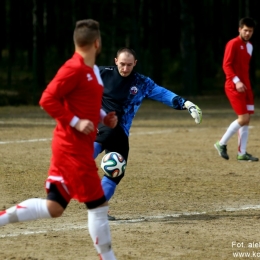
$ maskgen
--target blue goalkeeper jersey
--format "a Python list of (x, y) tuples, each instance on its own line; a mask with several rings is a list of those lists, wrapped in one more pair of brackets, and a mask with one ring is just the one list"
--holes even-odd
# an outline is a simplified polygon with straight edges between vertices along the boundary
[(144, 98), (146, 98), (158, 101), (174, 109), (181, 110), (185, 109), (184, 104), (186, 100), (182, 97), (170, 91), (165, 88), (158, 85), (152, 80), (148, 77), (141, 74), (133, 71), (128, 77), (122, 77), (118, 71), (117, 66), (99, 66), (100, 72), (104, 85), (104, 90), (102, 102), (102, 108), (107, 112), (115, 111), (118, 117), (118, 122), (125, 132), (128, 137), (129, 135), (130, 127), (131, 127), (133, 119), (141, 104)]

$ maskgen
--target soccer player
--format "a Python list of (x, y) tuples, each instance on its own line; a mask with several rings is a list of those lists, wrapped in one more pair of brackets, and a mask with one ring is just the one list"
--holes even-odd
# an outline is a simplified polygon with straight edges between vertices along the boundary
[[(102, 107), (106, 112), (115, 111), (118, 117), (118, 125), (113, 129), (109, 128), (101, 123), (99, 124), (97, 137), (94, 144), (95, 148), (94, 157), (95, 159), (104, 149), (106, 153), (108, 152), (117, 152), (122, 155), (127, 162), (129, 150), (129, 133), (132, 121), (144, 98), (152, 99), (161, 102), (174, 109), (181, 110), (188, 109), (196, 123), (201, 123), (202, 113), (198, 106), (178, 95), (158, 85), (148, 77), (147, 77), (133, 70), (137, 63), (137, 60), (135, 51), (129, 48), (123, 47), (117, 51), (117, 55), (115, 59), (116, 66), (99, 66), (102, 79), (104, 83), (104, 91), (102, 103)], [(104, 175), (102, 179), (102, 184), (107, 200), (110, 200), (114, 193), (117, 186), (125, 174), (119, 176), (114, 178)], [(114, 220), (115, 218), (108, 215), (109, 220)]]
[(59, 70), (42, 94), (39, 104), (48, 114), (56, 120), (57, 124), (54, 131), (52, 142), (52, 157), (47, 179), (45, 185), (47, 195), (47, 199), (33, 198), (24, 201), (4, 211), (0, 212), (0, 226), (10, 223), (35, 220), (38, 219), (60, 217), (66, 208), (71, 199), (75, 199), (86, 205), (88, 212), (88, 228), (95, 247), (101, 259), (108, 260), (112, 260), (116, 259), (113, 251), (111, 247), (111, 239), (109, 223), (107, 218), (108, 208), (108, 203), (103, 191), (100, 178), (98, 174), (98, 170), (93, 157), (93, 144), (96, 137), (96, 129), (100, 120), (108, 127), (114, 127), (117, 123), (117, 117), (114, 112), (106, 114), (101, 108), (101, 103), (103, 91), (103, 83), (97, 66), (95, 65), (96, 57), (101, 52), (101, 39), (99, 25), (97, 21), (90, 19), (78, 21), (76, 24), (73, 37), (75, 46), (75, 50), (74, 54)]
[(230, 103), (238, 118), (230, 124), (226, 131), (220, 140), (215, 143), (214, 145), (220, 156), (227, 160), (229, 159), (227, 152), (227, 144), (230, 138), (236, 133), (238, 133), (238, 148), (237, 161), (258, 161), (259, 159), (246, 152), (249, 132), (250, 115), (254, 113), (254, 98), (252, 88), (250, 82), (249, 68), (250, 64), (250, 60), (252, 55), (253, 47), (250, 41), (254, 31), (255, 23), (253, 19), (248, 17), (244, 18), (240, 19), (238, 31), (239, 31), (239, 35), (227, 42), (225, 49), (223, 61), (223, 69), (226, 77), (225, 86), (225, 92)]

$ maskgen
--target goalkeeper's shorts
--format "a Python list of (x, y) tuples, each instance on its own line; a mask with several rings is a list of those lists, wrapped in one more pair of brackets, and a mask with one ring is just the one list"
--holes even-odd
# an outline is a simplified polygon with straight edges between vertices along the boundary
[(129, 139), (127, 135), (125, 133), (123, 129), (120, 125), (118, 125), (114, 128), (113, 129), (106, 126), (100, 123), (98, 127), (98, 133), (95, 142), (101, 143), (103, 151), (104, 150), (106, 150), (106, 152), (116, 152), (122, 155), (127, 162), (129, 151)]

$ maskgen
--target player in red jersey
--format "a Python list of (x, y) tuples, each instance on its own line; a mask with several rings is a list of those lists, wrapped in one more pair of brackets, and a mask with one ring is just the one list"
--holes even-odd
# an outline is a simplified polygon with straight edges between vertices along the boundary
[(34, 220), (44, 218), (51, 218), (60, 217), (66, 208), (71, 199), (75, 199), (85, 204), (88, 210), (88, 228), (95, 247), (101, 259), (108, 260), (112, 260), (116, 259), (111, 246), (111, 240), (109, 224), (107, 218), (108, 208), (108, 204), (103, 191), (95, 162), (93, 156), (97, 125), (100, 121), (113, 129), (117, 123), (117, 117), (114, 112), (106, 114), (101, 108), (101, 103), (103, 91), (103, 83), (99, 73), (99, 69), (95, 64), (96, 58), (101, 50), (101, 39), (99, 27), (99, 23), (92, 19), (77, 21), (74, 34), (75, 53), (60, 69), (44, 91), (40, 100), (40, 106), (52, 117), (58, 122), (53, 134), (51, 162), (46, 183), (47, 199), (34, 198), (24, 201), (15, 206), (0, 212), (0, 227), (9, 223)]
[(232, 122), (225, 133), (220, 140), (215, 143), (214, 145), (220, 156), (227, 160), (229, 159), (227, 152), (227, 142), (234, 134), (238, 132), (238, 149), (237, 160), (242, 161), (258, 161), (258, 158), (255, 157), (248, 153), (246, 149), (247, 145), (249, 130), (250, 115), (254, 113), (254, 98), (250, 80), (249, 68), (250, 64), (250, 60), (252, 55), (253, 47), (249, 40), (250, 40), (253, 34), (255, 26), (255, 22), (252, 18), (246, 17), (239, 20), (239, 35), (235, 38), (230, 40), (226, 45), (223, 62), (223, 69), (226, 76), (225, 88), (225, 92), (233, 109), (239, 118)]

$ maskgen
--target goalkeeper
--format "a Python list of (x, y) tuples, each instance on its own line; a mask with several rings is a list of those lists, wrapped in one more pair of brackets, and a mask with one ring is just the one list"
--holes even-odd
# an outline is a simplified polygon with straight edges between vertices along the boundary
[[(104, 89), (102, 103), (102, 107), (105, 112), (116, 111), (118, 119), (118, 125), (113, 129), (99, 123), (97, 137), (94, 146), (94, 159), (102, 152), (119, 152), (125, 159), (127, 162), (129, 151), (129, 133), (132, 121), (144, 98), (147, 98), (161, 102), (176, 110), (183, 110), (187, 109), (191, 116), (195, 119), (195, 123), (200, 124), (202, 119), (202, 113), (199, 107), (186, 99), (158, 85), (148, 77), (145, 76), (134, 71), (134, 68), (137, 62), (135, 51), (125, 47), (118, 50), (115, 60), (116, 66), (99, 66), (101, 77), (104, 83)], [(102, 186), (107, 200), (109, 201), (113, 195), (117, 186), (125, 174), (123, 174), (115, 178), (104, 175), (102, 179)], [(108, 216), (108, 220), (115, 220), (113, 216)]]

